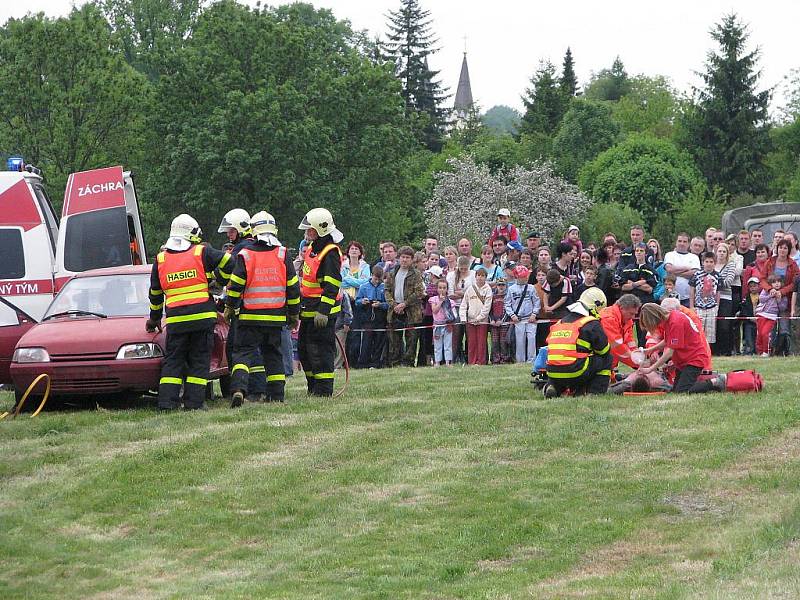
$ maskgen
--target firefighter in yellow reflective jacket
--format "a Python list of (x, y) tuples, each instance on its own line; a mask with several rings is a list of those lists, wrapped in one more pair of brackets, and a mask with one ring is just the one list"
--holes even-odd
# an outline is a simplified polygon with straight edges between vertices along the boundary
[(254, 214), (250, 221), (255, 241), (239, 251), (227, 291), (225, 317), (229, 322), (238, 308), (238, 330), (234, 344), (231, 388), (232, 392), (231, 407), (240, 407), (248, 390), (249, 372), (251, 368), (263, 365), (266, 370), (266, 401), (284, 401), (285, 377), (281, 347), (281, 328), (288, 323), (292, 328), (297, 325), (300, 303), (300, 292), (298, 280), (291, 258), (278, 240), (275, 219), (268, 212), (262, 211)]
[(556, 397), (568, 389), (575, 395), (588, 394), (601, 394), (607, 391), (610, 379), (612, 358), (608, 339), (598, 318), (599, 312), (607, 305), (604, 293), (597, 288), (589, 288), (580, 296), (579, 301), (569, 306), (567, 315), (551, 327), (547, 340), (548, 353), (547, 364), (548, 383), (544, 389), (544, 395), (549, 398)]
[(343, 235), (336, 227), (330, 212), (322, 208), (314, 208), (307, 213), (298, 228), (305, 231), (309, 242), (304, 251), (302, 272), (300, 279), (301, 302), (298, 353), (307, 380), (308, 394), (331, 396), (333, 392), (334, 364), (336, 339), (334, 331), (336, 316), (341, 310), (341, 267), (342, 251), (337, 244), (342, 241)]
[(159, 386), (158, 407), (163, 410), (178, 409), (180, 389), (184, 386), (184, 408), (189, 409), (203, 409), (209, 373), (213, 332), (217, 317), (216, 307), (209, 291), (209, 282), (214, 276), (215, 269), (224, 267), (229, 258), (228, 254), (200, 244), (202, 232), (196, 220), (183, 213), (172, 221), (169, 238), (153, 265), (149, 294), (150, 302), (150, 316), (146, 323), (147, 332), (154, 332), (161, 327), (162, 312), (166, 306), (166, 346)]

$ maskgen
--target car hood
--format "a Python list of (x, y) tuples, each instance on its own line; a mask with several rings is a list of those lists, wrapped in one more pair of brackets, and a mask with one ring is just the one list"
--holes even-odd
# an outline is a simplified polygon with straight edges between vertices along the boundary
[(145, 332), (146, 317), (111, 317), (107, 318), (85, 317), (66, 317), (43, 322), (36, 325), (21, 337), (16, 347), (44, 347), (50, 355), (97, 354), (116, 353), (122, 344), (141, 342), (156, 342), (164, 348), (163, 334)]

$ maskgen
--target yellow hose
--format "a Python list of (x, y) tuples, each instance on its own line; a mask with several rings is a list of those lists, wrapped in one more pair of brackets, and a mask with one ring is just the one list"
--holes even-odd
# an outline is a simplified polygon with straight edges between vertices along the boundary
[(51, 381), (48, 374), (43, 373), (36, 377), (27, 389), (16, 406), (13, 412), (9, 411), (0, 414), (0, 420), (1, 420), (12, 414), (14, 419), (19, 415), (25, 402), (32, 391), (42, 379), (46, 379), (46, 388), (41, 403), (31, 417), (32, 418), (38, 415), (44, 407), (49, 397), (51, 386)]

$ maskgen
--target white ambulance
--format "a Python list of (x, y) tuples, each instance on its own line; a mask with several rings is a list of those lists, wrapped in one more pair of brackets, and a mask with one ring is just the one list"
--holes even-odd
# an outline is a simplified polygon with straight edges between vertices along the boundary
[(73, 274), (92, 269), (146, 263), (146, 252), (132, 174), (117, 166), (71, 174), (67, 182), (60, 226), (44, 187), (40, 171), (24, 162), (21, 157), (8, 158), (6, 171), (0, 173), (0, 383), (10, 383), (8, 368), (16, 343), (25, 332), (42, 318), (54, 295)]

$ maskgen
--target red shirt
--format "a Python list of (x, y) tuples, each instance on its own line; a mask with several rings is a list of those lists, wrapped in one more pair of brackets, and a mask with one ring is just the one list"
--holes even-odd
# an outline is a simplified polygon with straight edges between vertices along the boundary
[(679, 310), (671, 311), (668, 319), (664, 325), (664, 338), (667, 348), (673, 349), (672, 361), (676, 368), (681, 370), (688, 366), (694, 366), (704, 369), (708, 369), (711, 363), (711, 359), (705, 337), (700, 328), (685, 314)]

